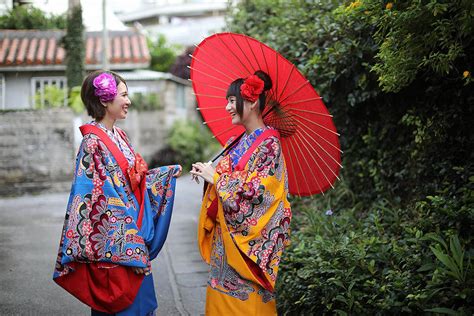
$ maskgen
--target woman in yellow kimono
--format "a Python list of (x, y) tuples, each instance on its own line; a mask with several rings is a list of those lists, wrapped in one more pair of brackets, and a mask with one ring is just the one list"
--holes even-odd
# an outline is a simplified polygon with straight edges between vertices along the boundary
[(214, 169), (212, 165), (200, 162), (195, 163), (191, 172), (195, 177), (201, 177), (209, 184), (203, 197), (198, 230), (198, 239), (200, 251), (203, 258), (210, 266), (206, 298), (206, 315), (277, 315), (274, 288), (281, 256), (285, 246), (289, 243), (289, 228), (291, 217), (290, 205), (287, 199), (288, 191), (288, 183), (285, 164), (277, 130), (264, 125), (262, 115), (267, 91), (272, 85), (270, 77), (262, 71), (257, 71), (253, 76), (236, 80), (231, 84), (227, 92), (228, 103), (226, 109), (231, 116), (233, 124), (244, 125), (246, 132), (235, 147), (230, 148)]

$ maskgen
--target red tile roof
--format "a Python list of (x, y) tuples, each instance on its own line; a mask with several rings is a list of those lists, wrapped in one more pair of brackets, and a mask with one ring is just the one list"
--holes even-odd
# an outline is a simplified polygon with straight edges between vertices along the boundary
[[(22, 70), (27, 71), (36, 69), (47, 70), (48, 68), (55, 69), (61, 69), (65, 67), (65, 59), (66, 53), (64, 49), (61, 45), (62, 38), (66, 32), (59, 30), (50, 30), (46, 31), (34, 30), (0, 30), (0, 70), (5, 70), (14, 69), (18, 71)], [(133, 69), (143, 67), (147, 67), (151, 59), (145, 36), (135, 31), (109, 31), (109, 65), (111, 69)], [(85, 49), (85, 61), (87, 69), (95, 69), (101, 67), (102, 59), (102, 32), (86, 32)]]

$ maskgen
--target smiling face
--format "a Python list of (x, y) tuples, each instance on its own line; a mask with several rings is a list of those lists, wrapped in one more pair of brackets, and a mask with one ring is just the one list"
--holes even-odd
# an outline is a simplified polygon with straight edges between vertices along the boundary
[(244, 125), (245, 127), (246, 122), (248, 122), (250, 117), (252, 114), (252, 105), (255, 106), (255, 103), (252, 103), (246, 100), (243, 100), (242, 115), (239, 114), (237, 110), (237, 98), (234, 96), (230, 96), (227, 98), (228, 102), (225, 109), (231, 116), (232, 120), (232, 124), (237, 125)]
[(117, 87), (117, 94), (113, 101), (108, 102), (104, 103), (106, 112), (104, 118), (109, 120), (114, 121), (121, 119), (125, 119), (127, 115), (129, 106), (132, 104), (128, 96), (128, 90), (126, 85), (122, 82), (120, 82)]

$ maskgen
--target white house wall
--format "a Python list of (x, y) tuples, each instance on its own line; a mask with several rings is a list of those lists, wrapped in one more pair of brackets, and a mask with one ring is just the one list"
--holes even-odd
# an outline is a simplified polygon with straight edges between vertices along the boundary
[(6, 110), (11, 109), (27, 109), (31, 108), (30, 97), (30, 81), (31, 75), (27, 73), (11, 73), (7, 72), (3, 74), (5, 78), (5, 103), (4, 107)]

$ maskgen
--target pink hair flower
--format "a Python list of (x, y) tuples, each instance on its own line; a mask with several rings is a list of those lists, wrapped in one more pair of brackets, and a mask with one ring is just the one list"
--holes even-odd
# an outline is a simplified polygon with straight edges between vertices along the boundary
[(93, 85), (95, 88), (95, 95), (98, 96), (101, 102), (108, 102), (114, 100), (117, 94), (117, 87), (114, 76), (110, 74), (105, 72), (97, 76), (93, 81)]

